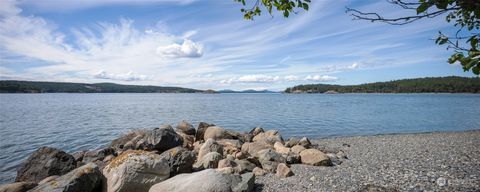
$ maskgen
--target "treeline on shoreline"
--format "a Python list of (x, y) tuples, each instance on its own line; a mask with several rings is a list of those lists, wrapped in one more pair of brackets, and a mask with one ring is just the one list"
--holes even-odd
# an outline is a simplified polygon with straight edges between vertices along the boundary
[(448, 77), (432, 77), (420, 78), (397, 80), (385, 82), (368, 83), (357, 85), (342, 85), (320, 84), (310, 84), (294, 86), (285, 90), (285, 93), (480, 93), (480, 77), (466, 77), (450, 76)]
[(96, 83), (92, 84), (82, 83), (74, 83), (52, 82), (45, 82), (23, 81), (5, 80), (0, 82), (0, 93), (202, 93), (205, 91), (187, 88), (175, 87), (150, 86), (130, 85), (125, 85), (110, 83)]

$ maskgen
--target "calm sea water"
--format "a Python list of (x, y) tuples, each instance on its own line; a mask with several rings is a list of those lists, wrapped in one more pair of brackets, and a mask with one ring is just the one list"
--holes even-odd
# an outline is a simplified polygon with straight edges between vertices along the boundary
[(306, 136), (314, 138), (341, 136), (440, 131), (448, 131), (480, 129), (480, 95), (466, 94), (345, 94), (331, 95), (309, 94), (0, 94), (0, 127), (1, 133), (0, 150), (0, 184), (13, 181), (19, 164), (32, 152), (41, 146), (53, 146), (69, 152), (93, 149), (108, 145), (111, 140), (133, 128), (152, 128), (164, 124), (175, 124), (184, 119), (196, 125), (201, 121), (212, 123), (230, 129), (241, 131), (248, 131), (257, 125), (267, 129), (278, 129), (285, 138), (292, 136)]

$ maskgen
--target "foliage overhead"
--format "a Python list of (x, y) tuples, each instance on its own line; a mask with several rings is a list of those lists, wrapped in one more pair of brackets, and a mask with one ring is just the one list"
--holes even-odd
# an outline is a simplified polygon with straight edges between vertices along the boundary
[(425, 78), (407, 79), (384, 82), (380, 82), (357, 85), (341, 85), (319, 84), (300, 85), (285, 89), (285, 93), (324, 93), (328, 91), (333, 91), (341, 93), (480, 93), (480, 77), (471, 78), (450, 76), (452, 77), (435, 77)]
[(93, 84), (77, 83), (46, 82), (21, 81), (15, 81), (5, 80), (0, 82), (0, 93), (191, 93), (204, 92), (199, 90), (177, 87), (144, 86), (132, 85), (123, 85), (111, 83), (97, 83)]
[(270, 15), (272, 15), (274, 9), (282, 13), (284, 17), (288, 17), (292, 13), (297, 13), (296, 10), (301, 9), (308, 11), (311, 0), (257, 0), (253, 1), (253, 5), (247, 5), (246, 0), (233, 0), (240, 3), (244, 6), (240, 11), (244, 13), (244, 19), (249, 20), (253, 20), (254, 16), (258, 16), (261, 15), (262, 9), (261, 7), (263, 7), (267, 10)]
[(480, 0), (420, 0), (412, 2), (406, 2), (403, 0), (388, 0), (386, 1), (406, 10), (410, 10), (414, 13), (408, 16), (393, 18), (385, 18), (379, 14), (374, 12), (364, 12), (347, 7), (346, 12), (350, 14), (354, 19), (367, 20), (373, 22), (383, 22), (394, 25), (402, 25), (410, 23), (420, 19), (438, 17), (436, 16), (445, 15), (445, 20), (449, 23), (453, 22), (453, 26), (457, 28), (455, 35), (446, 35), (440, 31), (434, 43), (440, 45), (448, 44), (447, 49), (452, 49), (453, 53), (447, 61), (451, 64), (459, 62), (465, 71), (471, 70), (476, 75), (480, 75), (480, 53), (479, 49), (480, 37)]

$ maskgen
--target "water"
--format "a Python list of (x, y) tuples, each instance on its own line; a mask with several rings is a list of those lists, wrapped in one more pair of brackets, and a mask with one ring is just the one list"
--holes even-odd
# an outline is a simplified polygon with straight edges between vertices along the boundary
[(201, 121), (217, 124), (223, 127), (240, 131), (248, 131), (257, 125), (267, 129), (278, 129), (285, 138), (292, 136), (306, 136), (314, 138), (341, 136), (417, 132), (446, 131), (480, 129), (480, 95), (466, 94), (345, 94), (331, 95), (309, 94), (0, 94), (0, 129), (2, 134), (0, 144), (0, 184), (13, 181), (19, 164), (32, 152), (41, 146), (53, 146), (69, 152), (93, 149), (105, 146), (113, 139), (133, 128), (152, 128), (164, 124), (174, 124), (182, 120), (186, 120), (196, 125)]

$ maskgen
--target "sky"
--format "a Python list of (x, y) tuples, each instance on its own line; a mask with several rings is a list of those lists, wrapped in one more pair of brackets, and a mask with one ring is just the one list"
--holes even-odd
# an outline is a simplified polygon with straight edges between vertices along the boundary
[(464, 72), (459, 64), (450, 65), (446, 62), (452, 51), (436, 45), (433, 40), (439, 31), (452, 32), (456, 29), (441, 17), (419, 21), (406, 25), (399, 26), (355, 20), (345, 12), (345, 6), (366, 11), (375, 11), (391, 17), (412, 14), (381, 0), (360, 0), (356, 1), (336, 0), (321, 0), (311, 2), (309, 11), (300, 10), (286, 19), (276, 12), (272, 15), (265, 13), (251, 21), (244, 20), (241, 11), (242, 5), (231, 0), (81, 0), (0, 0), (0, 79), (93, 83), (108, 82), (123, 84), (171, 86), (179, 86), (199, 89), (232, 90), (257, 89), (281, 90), (299, 84), (322, 83), (348, 85), (408, 78), (443, 76), (473, 76), (471, 72)]

